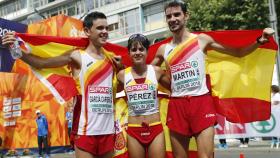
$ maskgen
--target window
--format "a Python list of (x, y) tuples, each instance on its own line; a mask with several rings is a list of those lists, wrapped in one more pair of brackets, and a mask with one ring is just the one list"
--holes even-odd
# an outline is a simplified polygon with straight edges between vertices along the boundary
[(105, 1), (105, 5), (110, 4), (115, 2), (115, 0), (103, 0)]
[(15, 1), (11, 1), (7, 3), (4, 3), (4, 5), (0, 6), (0, 17), (3, 17), (9, 14), (13, 14), (16, 15), (20, 13), (16, 12), (25, 8), (27, 8), (27, 5), (26, 0), (17, 0)]
[(139, 8), (138, 8), (127, 11), (107, 17), (108, 24), (109, 30), (109, 34), (111, 39), (115, 38), (119, 38), (125, 36), (123, 35), (128, 35), (133, 33), (140, 32), (140, 23), (139, 12)]
[(99, 0), (94, 0), (94, 8), (98, 8), (100, 3), (99, 4)]
[(23, 8), (27, 8), (27, 5), (26, 0), (20, 0), (19, 2), (21, 10)]
[(67, 8), (67, 15), (71, 16), (76, 15), (75, 8), (74, 6), (69, 6), (71, 7)]
[(30, 0), (30, 6), (31, 8), (35, 8), (43, 6), (47, 4), (48, 2), (48, 0)]
[(136, 9), (132, 9), (134, 10), (127, 11), (123, 13), (119, 14), (120, 18), (120, 26), (121, 32), (123, 35), (132, 34), (130, 33), (140, 32), (140, 23), (139, 14), (139, 10), (138, 8)]
[(106, 5), (114, 3), (121, 1), (123, 0), (93, 0), (94, 6), (94, 8), (98, 8), (103, 6)]
[(145, 26), (144, 30), (147, 31), (154, 30), (160, 28), (162, 28), (166, 26), (165, 22), (164, 11), (164, 6), (166, 2), (161, 2), (163, 1), (146, 6), (143, 7), (144, 25)]
[(112, 24), (108, 25), (108, 31), (112, 31), (117, 30), (119, 29), (118, 25), (120, 24), (117, 23)]
[(55, 16), (59, 14), (64, 14), (70, 16), (72, 16), (82, 14), (85, 12), (85, 5), (84, 1), (77, 1), (74, 3), (72, 3), (57, 7), (52, 9), (45, 12), (44, 14), (46, 17), (50, 17)]

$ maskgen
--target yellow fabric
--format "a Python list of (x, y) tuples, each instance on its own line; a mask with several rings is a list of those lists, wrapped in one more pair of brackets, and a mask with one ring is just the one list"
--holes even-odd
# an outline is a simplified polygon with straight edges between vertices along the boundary
[[(50, 42), (51, 43), (46, 43), (48, 44), (34, 46), (30, 44), (29, 45), (32, 51), (32, 54), (43, 58), (60, 56), (61, 55), (65, 53), (66, 51), (70, 51), (76, 48), (76, 47), (71, 46), (63, 44), (56, 43)], [(65, 66), (64, 67), (43, 69), (36, 69), (36, 71), (46, 78), (47, 78), (52, 74), (54, 73), (59, 75), (68, 76), (70, 75), (70, 69)]]
[[(128, 127), (144, 127), (140, 124), (128, 124)], [(154, 122), (152, 123), (151, 123), (147, 126), (151, 126), (149, 127), (154, 126), (161, 124), (161, 122)]]
[(217, 96), (220, 98), (253, 98), (268, 101), (270, 101), (270, 89), (273, 71), (273, 66), (275, 62), (275, 57), (276, 51), (274, 50), (262, 48), (258, 48), (257, 50), (250, 54), (242, 58), (239, 58), (219, 53), (215, 51), (209, 51), (206, 59), (206, 63), (207, 73), (211, 75), (212, 95)]

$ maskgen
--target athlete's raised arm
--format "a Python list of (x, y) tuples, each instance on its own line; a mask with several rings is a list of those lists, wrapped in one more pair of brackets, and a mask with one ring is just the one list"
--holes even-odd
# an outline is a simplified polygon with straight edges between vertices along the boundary
[[(75, 55), (75, 50), (71, 50), (69, 51), (64, 53), (63, 55), (55, 57), (48, 58), (44, 58), (30, 54), (22, 53), (22, 55), (21, 59), (25, 62), (33, 67), (40, 69), (43, 68), (50, 68), (59, 67), (75, 62)], [(9, 32), (4, 35), (2, 39), (2, 44), (6, 46), (13, 44), (16, 39), (15, 36), (15, 32)]]
[(266, 43), (269, 41), (269, 37), (273, 35), (274, 34), (274, 30), (270, 28), (266, 28), (265, 30), (264, 28), (262, 35), (259, 37), (254, 41), (251, 42), (253, 43), (245, 47), (239, 48), (234, 48), (223, 45), (217, 42), (211, 37), (205, 34), (201, 34), (198, 36), (199, 40), (199, 44), (205, 53), (207, 49), (212, 49), (221, 52), (225, 54), (231, 55), (237, 57), (243, 57), (249, 54), (255, 50), (261, 45)]
[(161, 66), (161, 65), (164, 61), (164, 53), (165, 45), (166, 44), (162, 45), (159, 47), (153, 60), (151, 63), (152, 65)]

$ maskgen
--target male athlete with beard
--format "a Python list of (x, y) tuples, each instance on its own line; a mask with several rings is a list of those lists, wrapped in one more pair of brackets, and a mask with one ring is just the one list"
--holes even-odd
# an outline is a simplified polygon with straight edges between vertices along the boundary
[(248, 55), (262, 44), (268, 42), (268, 38), (275, 32), (271, 29), (264, 29), (263, 34), (249, 45), (246, 47), (240, 49), (232, 48), (219, 44), (209, 36), (205, 34), (201, 34), (197, 35), (190, 33), (186, 27), (186, 22), (189, 18), (186, 5), (181, 2), (174, 1), (167, 4), (165, 8), (165, 13), (166, 21), (173, 37), (171, 42), (160, 46), (152, 63), (152, 64), (160, 66), (163, 62), (166, 62), (171, 74), (171, 95), (168, 109), (167, 124), (170, 129), (171, 142), (173, 153), (176, 158), (186, 158), (187, 156), (186, 149), (188, 149), (189, 141), (190, 137), (194, 136), (196, 140), (198, 149), (198, 154), (200, 158), (212, 158), (214, 149), (214, 126), (216, 122), (216, 114), (211, 95), (206, 85), (205, 62), (204, 58), (208, 49), (212, 49), (232, 56), (241, 57)]

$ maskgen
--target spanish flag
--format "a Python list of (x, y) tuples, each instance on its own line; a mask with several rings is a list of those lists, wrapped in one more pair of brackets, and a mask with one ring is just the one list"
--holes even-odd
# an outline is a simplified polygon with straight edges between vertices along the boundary
[[(247, 56), (239, 58), (223, 54), (212, 50), (207, 50), (206, 69), (211, 79), (211, 89), (216, 105), (217, 112), (225, 117), (232, 122), (249, 122), (269, 119), (270, 113), (270, 89), (277, 48), (275, 41), (271, 38), (269, 43), (263, 45)], [(29, 46), (32, 50), (31, 52), (36, 55), (43, 57), (51, 57), (60, 55), (70, 50), (77, 48), (86, 48), (88, 40), (85, 38), (71, 38), (33, 35), (27, 34), (18, 34)], [(36, 70), (36, 72), (40, 72), (41, 78), (46, 79), (59, 94), (65, 98), (72, 97), (75, 93), (75, 85), (72, 79), (69, 75), (69, 69), (54, 68), (56, 69)], [(222, 31), (204, 32), (212, 37), (219, 43), (232, 47), (239, 48), (250, 44), (255, 41), (257, 37), (261, 35), (262, 31), (260, 30), (248, 31)], [(113, 52), (117, 55), (121, 55), (126, 66), (131, 65), (126, 48), (115, 44), (107, 43), (104, 47), (108, 52)], [(172, 40), (169, 38), (166, 40), (155, 44), (150, 47), (148, 56), (147, 63), (151, 62), (154, 57), (158, 47), (162, 44)], [(62, 76), (65, 80), (61, 80)], [(57, 86), (61, 89), (56, 89)]]
[[(277, 52), (277, 45), (271, 36), (269, 43), (263, 45), (247, 56), (240, 58), (222, 54), (213, 50), (209, 50), (206, 61), (206, 66), (207, 72), (210, 76), (211, 80), (212, 93), (215, 103), (217, 112), (226, 117), (228, 121), (243, 123), (270, 119), (271, 109), (270, 105), (271, 95), (271, 85), (275, 60)], [(211, 36), (218, 42), (232, 47), (239, 48), (248, 45), (256, 40), (256, 38), (262, 34), (262, 31), (254, 30), (256, 31), (220, 31), (210, 32), (207, 34)]]
[[(207, 50), (206, 65), (206, 70), (208, 75), (210, 75), (210, 89), (215, 102), (216, 109), (218, 113), (226, 117), (227, 120), (231, 122), (236, 122), (243, 123), (270, 119), (270, 105), (271, 89), (270, 91), (274, 65), (278, 47), (273, 38), (271, 36), (270, 42), (263, 45), (247, 56), (240, 58), (228, 55), (212, 50)], [(242, 31), (232, 30), (230, 31), (223, 31), (201, 32), (209, 35), (216, 41), (222, 44), (235, 48), (240, 48), (251, 44), (262, 34), (262, 30), (246, 30)], [(153, 59), (156, 51), (160, 45), (171, 41), (171, 37), (150, 47), (148, 60), (150, 63)]]
[[(88, 44), (88, 39), (86, 38), (57, 37), (55, 36), (46, 36), (30, 34), (24, 34), (18, 33), (17, 35), (21, 41), (20, 41), (23, 52), (30, 52), (34, 55), (44, 58), (53, 57), (59, 56), (75, 49), (84, 49)], [(63, 66), (65, 67), (59, 68), (38, 69), (32, 68), (33, 74), (45, 85), (46, 85), (55, 97), (60, 104), (63, 104), (74, 96), (78, 94), (78, 90), (75, 83), (71, 75), (71, 69), (67, 66)], [(112, 52), (117, 52), (116, 54), (124, 56), (125, 64), (130, 64), (129, 59), (126, 48), (116, 45), (108, 43), (104, 46), (104, 50), (105, 54), (108, 58), (112, 58)]]

